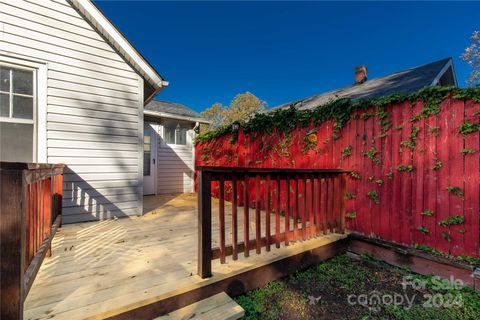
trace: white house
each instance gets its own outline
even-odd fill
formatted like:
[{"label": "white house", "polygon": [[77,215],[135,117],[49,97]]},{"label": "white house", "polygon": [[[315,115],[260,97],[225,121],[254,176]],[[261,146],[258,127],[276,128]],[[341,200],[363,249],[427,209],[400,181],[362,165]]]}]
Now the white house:
[{"label": "white house", "polygon": [[[141,214],[143,210],[144,165],[143,160],[144,106],[168,84],[102,13],[91,1],[67,0],[39,1],[0,0],[0,161],[64,163],[68,166],[64,179],[63,219],[65,223]],[[162,169],[159,163],[157,167],[160,184]],[[162,192],[166,189],[157,185],[157,191]]]},{"label": "white house", "polygon": [[145,106],[144,115],[145,122],[144,141],[144,195],[159,194],[165,194],[189,192],[194,192],[194,144],[195,131],[198,131],[200,123],[208,123],[195,111],[183,105],[169,102],[153,100]]}]

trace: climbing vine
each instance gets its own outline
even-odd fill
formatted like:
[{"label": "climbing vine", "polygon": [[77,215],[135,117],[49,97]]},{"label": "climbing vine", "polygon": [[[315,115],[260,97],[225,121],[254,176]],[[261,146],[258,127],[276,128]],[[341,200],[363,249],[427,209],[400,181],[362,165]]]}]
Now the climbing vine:
[{"label": "climbing vine", "polygon": [[476,150],[472,148],[465,148],[462,150],[462,154],[464,155],[471,154],[475,154],[476,152]]},{"label": "climbing vine", "polygon": [[379,196],[377,191],[372,191],[374,190],[367,192],[367,196],[373,201],[374,201],[374,203],[378,205],[379,204],[380,204]]},{"label": "climbing vine", "polygon": [[421,233],[425,235],[430,233],[430,230],[427,228],[423,226],[419,226],[421,227],[417,227],[417,230],[421,232]]},{"label": "climbing vine", "polygon": [[[298,109],[292,104],[287,108],[278,109],[272,112],[257,113],[248,120],[241,123],[241,127],[246,134],[256,133],[265,134],[271,134],[274,130],[288,134],[294,129],[298,127],[306,127],[312,124],[317,126],[326,121],[333,120],[333,137],[337,138],[340,131],[351,118],[352,113],[359,111],[364,111],[373,106],[377,108],[377,116],[384,117],[380,119],[385,121],[382,125],[388,128],[389,124],[385,118],[386,116],[382,108],[390,104],[398,103],[408,101],[415,103],[418,101],[423,101],[423,107],[419,114],[415,115],[411,120],[414,121],[436,114],[440,111],[440,105],[452,92],[455,99],[471,99],[475,101],[480,101],[480,88],[461,89],[453,87],[448,87],[438,86],[436,87],[428,87],[412,94],[396,94],[373,99],[360,99],[340,98],[318,106],[312,109]],[[226,125],[201,134],[197,136],[196,141],[200,142],[204,142],[223,135],[228,134],[235,133],[231,125]],[[367,117],[373,116],[370,112]],[[235,141],[235,136],[232,140],[233,144]]]},{"label": "climbing vine", "polygon": [[428,216],[433,216],[434,212],[431,210],[425,210],[421,212],[421,215]]},{"label": "climbing vine", "polygon": [[343,160],[348,157],[351,156],[352,152],[352,147],[349,145],[341,151],[341,159]]},{"label": "climbing vine", "polygon": [[357,211],[350,211],[345,213],[345,217],[351,219],[355,219],[357,215],[356,212]]},{"label": "climbing vine", "polygon": [[461,198],[463,197],[463,193],[460,187],[454,186],[448,186],[446,190],[447,190],[447,192],[451,193]]},{"label": "climbing vine", "polygon": [[413,165],[407,165],[401,164],[396,167],[397,171],[406,172],[412,172],[413,170]]},{"label": "climbing vine", "polygon": [[459,215],[454,215],[456,216],[451,216],[445,219],[438,222],[439,225],[443,227],[447,227],[453,225],[458,225],[464,223],[465,220],[463,216]]},{"label": "climbing vine", "polygon": [[459,126],[459,132],[464,135],[465,135],[480,131],[480,123],[474,123],[466,122]]}]

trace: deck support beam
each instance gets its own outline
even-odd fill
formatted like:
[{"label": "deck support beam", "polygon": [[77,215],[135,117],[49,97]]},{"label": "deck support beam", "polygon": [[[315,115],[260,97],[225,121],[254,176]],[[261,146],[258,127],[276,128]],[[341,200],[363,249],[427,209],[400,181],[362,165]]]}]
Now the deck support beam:
[{"label": "deck support beam", "polygon": [[207,278],[212,276],[211,266],[212,256],[212,233],[211,198],[211,177],[210,173],[198,171],[198,186],[199,184],[198,193],[198,275],[202,278]]}]

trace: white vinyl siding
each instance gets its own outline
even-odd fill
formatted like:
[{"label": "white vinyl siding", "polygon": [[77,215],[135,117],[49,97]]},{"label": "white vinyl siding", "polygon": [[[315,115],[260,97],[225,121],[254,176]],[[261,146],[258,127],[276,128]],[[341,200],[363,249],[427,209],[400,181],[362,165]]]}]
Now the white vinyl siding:
[{"label": "white vinyl siding", "polygon": [[0,55],[16,57],[45,63],[47,67],[47,112],[46,117],[47,143],[47,162],[52,163],[65,163],[68,168],[64,177],[63,222],[67,223],[142,214],[142,164],[140,160],[139,144],[143,135],[143,81],[137,74],[87,22],[65,1],[0,1]]},{"label": "white vinyl siding", "polygon": [[157,194],[165,194],[189,192],[193,192],[193,172],[194,168],[193,157],[193,149],[192,144],[193,130],[187,130],[187,144],[183,146],[181,145],[167,145],[164,141],[164,130],[163,126],[160,126],[160,132],[162,136],[158,144],[157,171]]}]

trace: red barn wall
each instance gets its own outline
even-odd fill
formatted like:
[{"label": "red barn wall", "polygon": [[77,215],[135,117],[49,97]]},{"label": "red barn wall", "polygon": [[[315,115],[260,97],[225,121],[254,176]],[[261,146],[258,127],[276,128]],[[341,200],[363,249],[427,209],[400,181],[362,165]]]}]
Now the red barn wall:
[{"label": "red barn wall", "polygon": [[[350,169],[359,174],[360,179],[349,176],[346,189],[357,197],[345,201],[347,212],[356,211],[356,218],[346,220],[348,228],[366,235],[406,245],[423,244],[445,253],[456,255],[480,256],[479,247],[480,228],[479,189],[480,157],[480,137],[479,131],[465,135],[459,133],[459,126],[465,122],[479,123],[480,104],[472,101],[463,101],[450,98],[443,101],[440,113],[412,123],[411,118],[422,110],[423,104],[407,102],[386,106],[387,118],[392,126],[386,131],[373,107],[369,110],[356,113],[340,132],[337,139],[333,139],[333,120],[317,126],[298,128],[291,132],[289,142],[283,133],[275,132],[271,134],[245,134],[240,130],[236,141],[231,144],[232,135],[227,135],[196,144],[196,166],[232,166],[266,168],[333,168]],[[438,222],[457,215],[465,217],[465,223],[443,227]],[[305,143],[307,131],[317,129],[316,135],[317,144],[308,149]],[[376,204],[367,194],[371,191],[377,191],[380,203]],[[447,191],[447,187],[459,187],[463,195],[456,195]],[[413,166],[412,172],[396,170],[399,165]],[[346,150],[350,145],[352,155],[342,158],[342,150]],[[405,141],[413,141],[414,149],[405,146]],[[424,235],[417,227],[427,228],[430,232]],[[434,211],[432,216],[421,215],[426,210]],[[412,128],[418,131],[415,138],[411,138]],[[461,153],[465,149],[473,149],[474,153]],[[373,151],[378,152],[372,158]]]}]

